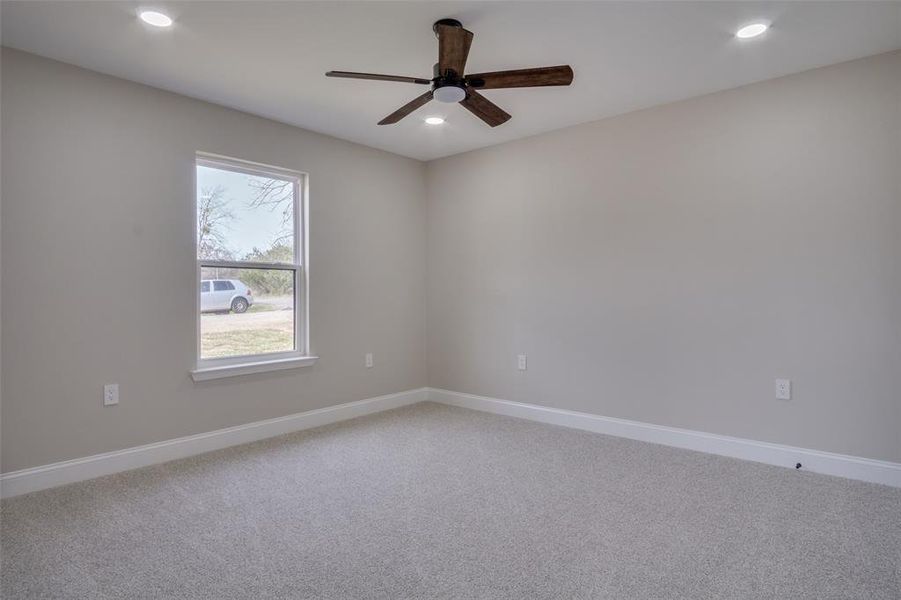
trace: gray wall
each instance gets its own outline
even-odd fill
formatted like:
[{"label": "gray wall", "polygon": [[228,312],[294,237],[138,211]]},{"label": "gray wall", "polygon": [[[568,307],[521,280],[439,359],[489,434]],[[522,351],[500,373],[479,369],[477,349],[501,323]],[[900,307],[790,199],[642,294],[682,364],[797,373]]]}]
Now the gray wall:
[{"label": "gray wall", "polygon": [[[451,390],[887,460],[901,461],[901,92],[901,53],[897,52],[782,78],[439,160],[428,165],[428,353],[430,385]],[[793,399],[787,402],[774,399],[774,378],[793,379]],[[517,353],[529,354],[528,371],[516,371]]]},{"label": "gray wall", "polygon": [[[2,470],[6,472],[413,388],[425,386],[425,192],[423,163],[7,49],[2,52]],[[308,172],[311,192],[311,346],[321,361],[312,368],[194,384],[188,374],[195,360],[193,167],[197,149]],[[121,405],[102,408],[102,384],[120,382]],[[375,352],[376,368],[364,369],[364,352]]]}]

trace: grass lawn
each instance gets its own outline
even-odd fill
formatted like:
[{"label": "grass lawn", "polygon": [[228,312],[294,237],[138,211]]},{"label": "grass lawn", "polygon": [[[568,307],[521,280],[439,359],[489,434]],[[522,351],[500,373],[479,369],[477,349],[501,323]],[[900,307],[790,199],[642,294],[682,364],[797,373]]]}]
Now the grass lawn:
[{"label": "grass lawn", "polygon": [[247,309],[247,313],[269,312],[280,309],[278,307],[272,304],[256,303]]},{"label": "grass lawn", "polygon": [[253,329],[251,330],[242,330],[211,332],[204,333],[201,338],[202,352],[203,358],[213,358],[242,355],[258,354],[294,350],[293,333],[275,329]]}]

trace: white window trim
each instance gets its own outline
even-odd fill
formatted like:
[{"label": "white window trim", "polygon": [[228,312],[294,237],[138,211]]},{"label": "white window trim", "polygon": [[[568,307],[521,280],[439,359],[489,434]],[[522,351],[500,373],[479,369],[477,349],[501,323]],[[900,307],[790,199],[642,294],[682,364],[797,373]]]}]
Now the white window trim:
[{"label": "white window trim", "polygon": [[[309,335],[308,248],[308,177],[305,173],[203,152],[196,152],[194,168],[194,185],[192,190],[194,223],[196,348],[195,353],[195,368],[190,372],[194,381],[199,381],[314,365],[319,358],[310,354]],[[295,259],[293,264],[237,261],[220,261],[202,260],[197,257],[197,208],[196,169],[197,165],[234,171],[251,175],[269,175],[275,178],[288,180],[294,182],[294,253]],[[211,359],[201,359],[201,301],[200,297],[201,269],[205,266],[232,268],[262,268],[294,271],[295,275],[295,351],[250,355]]]}]

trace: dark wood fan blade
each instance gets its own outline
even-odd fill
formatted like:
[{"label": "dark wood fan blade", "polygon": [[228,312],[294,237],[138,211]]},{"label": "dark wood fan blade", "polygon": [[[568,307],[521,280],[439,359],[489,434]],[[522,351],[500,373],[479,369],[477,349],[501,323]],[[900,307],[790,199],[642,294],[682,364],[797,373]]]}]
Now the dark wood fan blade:
[{"label": "dark wood fan blade", "polygon": [[422,84],[430,84],[432,80],[419,78],[378,74],[352,72],[336,71],[330,71],[325,74],[327,77],[346,78],[371,80],[388,81]]},{"label": "dark wood fan blade", "polygon": [[466,79],[467,85],[480,89],[515,88],[520,87],[555,86],[566,86],[571,84],[573,79],[573,72],[570,66],[566,65],[557,66],[493,72],[468,75]]},{"label": "dark wood fan blade", "polygon": [[467,97],[459,103],[493,128],[509,120],[511,116],[479,93],[471,89],[467,89]]},{"label": "dark wood fan blade", "polygon": [[458,77],[462,77],[473,37],[472,32],[457,26],[439,24],[435,27],[439,42],[439,57],[438,62],[440,75],[446,76],[448,71],[453,71]]},{"label": "dark wood fan blade", "polygon": [[378,124],[383,125],[392,124],[396,123],[420,107],[432,100],[433,94],[431,91],[425,93],[403,106],[380,121]]}]

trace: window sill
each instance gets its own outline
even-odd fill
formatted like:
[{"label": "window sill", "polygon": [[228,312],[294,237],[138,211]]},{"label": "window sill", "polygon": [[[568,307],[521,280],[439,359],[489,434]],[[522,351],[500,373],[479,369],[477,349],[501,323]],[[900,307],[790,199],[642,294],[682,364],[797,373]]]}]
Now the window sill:
[{"label": "window sill", "polygon": [[311,366],[317,362],[318,357],[314,356],[295,357],[238,364],[209,367],[203,367],[192,370],[191,375],[195,382],[280,370]]}]

